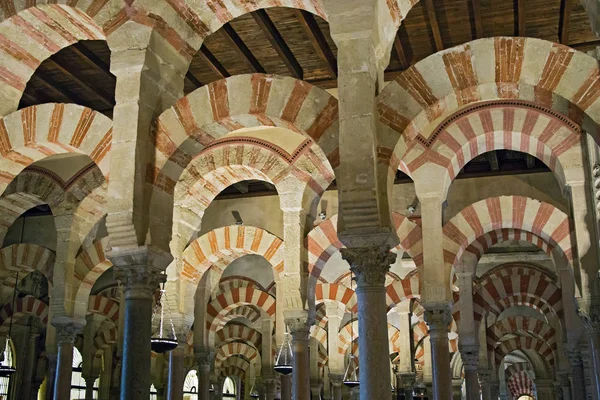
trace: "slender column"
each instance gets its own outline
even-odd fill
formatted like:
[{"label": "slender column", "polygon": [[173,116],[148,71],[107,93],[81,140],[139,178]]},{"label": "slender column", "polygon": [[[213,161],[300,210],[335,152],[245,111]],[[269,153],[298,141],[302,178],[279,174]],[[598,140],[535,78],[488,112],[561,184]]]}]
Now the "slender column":
[{"label": "slender column", "polygon": [[331,384],[333,388],[333,400],[342,400],[342,387],[343,375],[335,375],[329,374]]},{"label": "slender column", "polygon": [[357,278],[357,285],[356,292],[358,300],[359,352],[359,362],[360,398],[367,399],[391,400],[391,375],[389,359],[389,341],[387,331],[387,312],[385,284],[385,275],[396,258],[396,254],[390,252],[388,246],[374,246],[359,248],[347,248],[341,250],[342,257],[350,264],[350,268]]},{"label": "slender column", "polygon": [[54,389],[54,399],[67,399],[70,397],[72,370],[74,341],[77,334],[77,329],[72,325],[58,325],[56,328],[56,336],[58,352],[56,370],[56,375]]},{"label": "slender column", "polygon": [[140,247],[126,254],[108,254],[115,267],[115,276],[123,285],[125,308],[120,396],[121,400],[146,400],[150,397],[151,339],[151,325],[153,297],[161,280],[166,277],[160,273],[172,259],[170,255],[154,248]]},{"label": "slender column", "polygon": [[571,370],[572,389],[571,393],[573,399],[586,399],[586,388],[582,357],[580,352],[578,348],[571,349],[566,349],[567,356]]},{"label": "slender column", "polygon": [[462,380],[454,380],[452,386],[453,400],[462,400]]},{"label": "slender column", "polygon": [[103,370],[101,374],[100,382],[99,397],[100,400],[109,400],[111,383],[111,379],[113,367],[113,344],[104,348],[104,366]]},{"label": "slender column", "polygon": [[185,378],[184,373],[184,349],[183,345],[179,345],[176,349],[172,350],[169,354],[168,378],[167,391],[167,400],[178,400],[183,398],[183,387]]},{"label": "slender column", "polygon": [[198,400],[210,400],[210,376],[211,366],[214,360],[215,354],[213,351],[205,351],[196,354],[196,358],[198,363]]},{"label": "slender column", "polygon": [[294,400],[310,400],[310,394],[309,336],[310,326],[306,312],[295,312],[296,316],[292,317],[289,313],[286,316],[286,323],[290,330],[292,337],[293,364],[292,383],[292,392]]},{"label": "slender column", "polygon": [[263,379],[263,381],[265,386],[265,390],[266,400],[275,400],[276,396],[276,386],[277,382],[275,378],[271,377]]},{"label": "slender column", "polygon": [[567,373],[560,373],[559,376],[558,386],[555,390],[557,399],[559,398],[563,400],[572,400],[570,382],[569,377]]},{"label": "slender column", "polygon": [[465,377],[466,395],[467,400],[480,400],[480,391],[477,371],[479,362],[479,345],[473,346],[460,346],[461,359],[462,359]]},{"label": "slender column", "polygon": [[485,400],[490,400],[492,399],[491,388],[492,373],[488,370],[479,370],[478,373],[480,380],[482,392],[482,399]]},{"label": "slender column", "polygon": [[37,346],[37,341],[39,336],[40,335],[32,331],[29,336],[29,340],[27,350],[27,354],[26,363],[24,367],[24,371],[22,380],[21,391],[21,397],[24,399],[30,399],[30,394],[33,390],[32,386],[33,384],[32,380],[35,373],[36,366],[37,362],[36,354]]},{"label": "slender column", "polygon": [[97,378],[97,377],[93,376],[89,376],[85,378],[86,387],[85,396],[85,400],[93,400],[94,398],[94,384]]},{"label": "slender column", "polygon": [[290,375],[282,375],[280,376],[281,386],[281,400],[291,400],[292,398],[292,376]]},{"label": "slender column", "polygon": [[46,376],[45,395],[46,400],[53,400],[55,382],[56,376],[57,358],[57,354],[46,353],[47,363],[48,361],[48,367]]},{"label": "slender column", "polygon": [[402,374],[401,377],[402,381],[402,385],[404,392],[404,400],[413,400],[414,386],[416,378],[414,373],[410,373],[412,374]]},{"label": "slender column", "polygon": [[425,314],[425,320],[429,326],[431,349],[431,355],[433,374],[433,400],[450,400],[452,397],[452,383],[450,365],[450,357],[448,343],[448,327],[452,320],[450,310],[448,304],[441,304],[437,305],[428,305]]}]

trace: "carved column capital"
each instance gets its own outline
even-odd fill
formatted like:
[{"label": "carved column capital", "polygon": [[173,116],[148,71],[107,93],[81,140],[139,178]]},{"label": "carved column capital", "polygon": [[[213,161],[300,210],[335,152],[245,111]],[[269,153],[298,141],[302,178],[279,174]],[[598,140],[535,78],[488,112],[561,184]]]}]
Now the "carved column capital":
[{"label": "carved column capital", "polygon": [[492,372],[489,370],[484,370],[480,369],[479,371],[478,369],[478,377],[481,385],[487,385],[492,383]]},{"label": "carved column capital", "polygon": [[329,379],[331,383],[334,387],[341,387],[341,386],[343,382],[343,375],[335,374],[329,374]]},{"label": "carved column capital", "polygon": [[461,355],[461,357],[465,371],[477,371],[479,362],[479,346],[475,345],[462,345],[464,346],[459,346],[459,350]]},{"label": "carved column capital", "polygon": [[406,390],[407,389],[413,389],[414,386],[416,381],[416,374],[412,373],[407,374],[405,373],[401,373],[400,376],[403,388]]},{"label": "carved column capital", "polygon": [[591,296],[585,298],[577,299],[577,303],[578,307],[577,311],[581,319],[588,334],[600,334],[600,298]]},{"label": "carved column capital", "polygon": [[216,356],[216,352],[212,350],[205,350],[207,351],[196,352],[194,355],[196,359],[199,368],[203,372],[208,373],[212,366]]},{"label": "carved column capital", "polygon": [[576,347],[575,348],[569,349],[565,349],[566,355],[570,366],[573,367],[583,367],[583,361],[580,350]]},{"label": "carved column capital", "polygon": [[81,332],[81,328],[75,326],[71,324],[67,325],[56,325],[56,341],[58,346],[66,344],[74,344],[77,335]]},{"label": "carved column capital", "polygon": [[289,314],[285,316],[285,322],[289,329],[292,336],[293,340],[309,340],[310,328],[311,324],[307,313],[297,313],[297,315]]},{"label": "carved column capital", "polygon": [[390,252],[390,246],[386,245],[376,246],[356,248],[344,248],[340,250],[343,259],[347,261],[350,265],[350,270],[356,275],[357,281],[357,291],[363,288],[370,286],[383,287],[385,282],[385,277],[389,269],[391,264],[395,262],[397,254]]},{"label": "carved column capital", "polygon": [[442,303],[440,304],[431,304],[425,306],[426,310],[425,311],[424,318],[429,328],[432,339],[443,335],[447,336],[448,332],[448,327],[452,321],[451,306],[449,303]]},{"label": "carved column capital", "polygon": [[168,253],[153,247],[147,247],[145,246],[125,252],[107,252],[108,257],[114,265],[114,273],[115,279],[119,280],[124,287],[124,291],[126,298],[152,298],[153,295],[159,284],[166,280],[166,276],[162,273],[174,258]]}]

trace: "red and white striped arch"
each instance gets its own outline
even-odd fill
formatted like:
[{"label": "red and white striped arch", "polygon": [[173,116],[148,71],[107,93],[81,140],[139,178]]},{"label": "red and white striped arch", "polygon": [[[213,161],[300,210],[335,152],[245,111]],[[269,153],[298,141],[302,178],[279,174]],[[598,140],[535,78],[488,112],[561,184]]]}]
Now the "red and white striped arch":
[{"label": "red and white striped arch", "polygon": [[536,387],[534,382],[526,371],[520,371],[510,375],[507,379],[507,387],[513,399],[519,399],[523,396],[529,396],[532,398],[536,398]]},{"label": "red and white striped arch", "polygon": [[420,298],[420,280],[418,274],[412,274],[398,281],[396,281],[386,287],[386,301],[388,309],[399,304],[403,301],[415,298]]},{"label": "red and white striped arch", "polygon": [[242,369],[232,365],[226,367],[222,367],[220,370],[220,376],[224,378],[227,377],[235,376],[239,378],[243,381],[245,378],[246,371]]},{"label": "red and white striped arch", "polygon": [[260,358],[260,354],[256,348],[247,344],[238,342],[230,342],[219,347],[217,352],[215,361],[218,366],[222,364],[226,359],[232,356],[242,356],[251,361],[258,357]]},{"label": "red and white striped arch", "polygon": [[323,302],[322,304],[317,304],[316,308],[315,317],[315,325],[320,327],[324,329],[327,327],[328,319],[327,315],[326,314],[326,308]]},{"label": "red and white striped arch", "polygon": [[221,325],[225,325],[230,321],[237,318],[244,318],[253,323],[258,321],[261,319],[261,315],[260,311],[251,305],[245,305],[237,306],[237,304],[234,308],[226,312],[227,313],[223,316]]},{"label": "red and white striped arch", "polygon": [[257,307],[270,317],[274,318],[276,306],[274,297],[263,291],[256,289],[251,286],[246,287],[236,288],[228,292],[220,294],[207,305],[207,327],[212,334],[213,339],[216,332],[222,322],[222,318],[231,310],[242,305],[252,305]]},{"label": "red and white striped arch", "polygon": [[241,341],[252,344],[256,348],[260,348],[261,344],[262,336],[258,331],[243,324],[235,324],[228,324],[224,327],[216,332],[216,339],[217,337],[216,346],[219,347],[230,342]]},{"label": "red and white striped arch", "polygon": [[550,204],[533,199],[519,196],[501,196],[482,200],[465,208],[444,225],[444,258],[448,269],[455,265],[467,248],[480,237],[490,232],[502,229],[516,229],[532,233],[541,238],[560,251],[568,261],[572,262],[574,246],[573,234],[569,217],[561,211]]},{"label": "red and white striped arch", "polygon": [[497,37],[477,40],[432,55],[412,66],[384,88],[378,97],[380,146],[386,149],[382,154],[395,152],[390,165],[399,165],[412,141],[417,140],[428,148],[437,138],[429,127],[436,120],[445,117],[470,104],[488,100],[504,99],[529,101],[554,110],[568,116],[596,137],[600,120],[600,71],[596,59],[566,46],[534,38],[508,37]]},{"label": "red and white striped arch", "polygon": [[487,329],[487,345],[489,350],[492,351],[501,339],[506,335],[510,335],[515,333],[528,334],[540,340],[547,342],[550,347],[555,351],[557,350],[556,335],[555,329],[547,323],[539,319],[533,317],[519,316],[510,316],[494,323],[494,324]]},{"label": "red and white striped arch", "polygon": [[16,299],[14,309],[12,304],[5,304],[0,310],[0,327],[4,330],[8,330],[8,324],[12,318],[19,317],[23,315],[28,315],[37,317],[44,326],[47,326],[49,309],[48,305],[32,296],[27,295],[21,298]]},{"label": "red and white striped arch", "polygon": [[[401,160],[403,167],[413,176],[422,167],[428,163],[437,164],[445,170],[444,193],[446,193],[452,181],[469,161],[479,155],[492,150],[505,149],[528,153],[541,160],[555,173],[560,184],[564,185],[568,179],[582,179],[581,170],[579,166],[583,164],[582,139],[581,129],[575,122],[548,108],[529,102],[514,100],[497,100],[472,105],[466,109],[462,109],[444,120],[435,130],[429,140],[419,136],[410,142],[404,155],[396,154],[393,160]],[[392,172],[397,169],[398,165],[392,165]]]},{"label": "red and white striped arch", "polygon": [[328,341],[327,342],[328,336],[328,332],[322,327],[318,325],[312,325],[310,333],[311,337],[313,337],[326,349],[327,349]]},{"label": "red and white striped arch", "polygon": [[477,281],[474,286],[473,293],[474,317],[478,322],[488,312],[498,316],[502,311],[515,305],[529,305],[545,313],[551,310],[559,316],[563,313],[562,291],[556,284],[554,279],[540,269],[525,265],[511,266],[502,265],[490,271]]},{"label": "red and white striped arch", "polygon": [[251,363],[249,362],[245,359],[244,358],[237,355],[233,355],[231,356],[230,356],[222,362],[220,366],[222,369],[235,368],[245,371],[249,370]]},{"label": "red and white striped arch", "polygon": [[94,351],[93,353],[95,354],[100,351],[105,347],[110,345],[116,343],[118,339],[118,332],[117,327],[113,326],[105,329],[100,329],[96,334],[93,341]]},{"label": "red and white striped arch", "polygon": [[39,271],[48,279],[49,283],[53,283],[53,270],[55,258],[55,253],[49,249],[38,245],[26,243],[21,243],[5,247],[0,250],[0,270],[4,270],[10,273],[11,277],[6,279],[3,283],[13,288],[16,282],[11,276],[17,272],[24,273],[20,278],[24,278],[26,273],[34,271]]},{"label": "red and white striped arch", "polygon": [[88,310],[88,302],[91,290],[97,279],[105,272],[112,267],[112,263],[107,259],[104,250],[108,243],[108,238],[104,238],[95,242],[90,246],[82,251],[76,258],[74,275],[75,279],[74,287],[75,301],[75,306],[74,310],[75,316],[83,318]]},{"label": "red and white striped arch", "polygon": [[211,268],[221,274],[231,260],[230,256],[226,264],[219,261],[232,255],[235,259],[245,255],[252,254],[263,256],[273,267],[273,273],[276,281],[283,270],[283,241],[279,238],[262,229],[248,226],[234,225],[212,230],[191,243],[183,253],[183,267],[178,277],[191,283],[195,288],[206,271]]},{"label": "red and white striped arch", "polygon": [[88,312],[93,313],[99,314],[105,316],[109,320],[118,325],[119,315],[119,303],[109,298],[103,296],[93,295],[89,297]]},{"label": "red and white striped arch", "polygon": [[357,298],[353,290],[343,285],[335,283],[328,284],[326,283],[320,283],[316,285],[315,292],[315,299],[316,305],[330,301],[338,302],[344,305],[346,310],[350,312],[358,312],[357,305]]},{"label": "red and white striped arch", "polygon": [[112,121],[107,117],[88,108],[72,104],[58,104],[51,103],[28,107],[12,113],[0,119],[0,194],[4,192],[9,183],[25,168],[35,162],[55,154],[72,153],[78,153],[88,155],[98,166],[107,179],[109,171],[110,151],[112,140]]},{"label": "red and white striped arch", "polygon": [[516,350],[532,350],[541,355],[542,359],[552,366],[554,365],[555,359],[555,354],[551,346],[547,342],[528,335],[523,335],[521,336],[515,336],[508,339],[497,344],[494,351],[496,365],[500,365],[505,356]]}]

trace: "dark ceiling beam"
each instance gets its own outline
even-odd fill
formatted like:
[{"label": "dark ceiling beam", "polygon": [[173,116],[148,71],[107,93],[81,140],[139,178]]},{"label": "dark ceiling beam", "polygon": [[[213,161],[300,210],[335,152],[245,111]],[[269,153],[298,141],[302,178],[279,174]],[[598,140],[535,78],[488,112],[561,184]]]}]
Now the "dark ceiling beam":
[{"label": "dark ceiling beam", "polygon": [[76,103],[81,104],[81,101],[71,94],[67,94],[59,89],[54,85],[50,83],[48,78],[44,76],[44,74],[39,68],[33,76],[32,75],[32,80],[39,82],[41,86],[47,89],[54,94],[52,95],[57,97],[53,102]]},{"label": "dark ceiling beam", "polygon": [[404,48],[400,38],[398,34],[395,35],[394,42],[393,41],[394,48],[399,59],[400,63],[402,69],[406,69],[410,67],[410,63],[404,50]]},{"label": "dark ceiling beam", "polygon": [[59,71],[66,77],[70,80],[76,83],[78,87],[90,93],[95,97],[99,99],[107,106],[112,108],[115,104],[115,100],[109,95],[103,91],[89,85],[78,77],[75,74],[59,63],[51,58],[46,60],[46,64],[51,68],[53,68]]},{"label": "dark ceiling beam", "polygon": [[525,154],[525,158],[527,169],[531,169],[535,168],[535,162],[536,158],[533,156],[529,154]]},{"label": "dark ceiling beam", "polygon": [[526,36],[525,1],[526,0],[514,0],[516,17],[515,18],[516,23],[515,26],[516,29],[515,36]]},{"label": "dark ceiling beam", "polygon": [[480,0],[470,0],[471,5],[473,14],[475,29],[475,39],[483,38],[484,36],[482,19],[481,15],[481,11]]},{"label": "dark ceiling beam", "polygon": [[496,151],[492,151],[485,153],[485,157],[489,164],[490,164],[491,170],[491,171],[496,172],[494,171],[499,171],[499,162],[498,158],[497,153]]},{"label": "dark ceiling beam", "polygon": [[22,102],[27,106],[43,103],[40,101],[34,96],[24,91],[21,99],[21,103]]},{"label": "dark ceiling beam", "polygon": [[260,63],[254,56],[250,50],[232,26],[228,23],[223,26],[223,32],[224,36],[228,39],[235,49],[242,57],[247,65],[253,72],[264,73],[266,72]]},{"label": "dark ceiling beam", "polygon": [[314,16],[309,12],[300,9],[296,9],[295,12],[298,20],[304,29],[319,57],[324,61],[327,66],[329,74],[332,78],[337,76],[337,61],[333,53]]},{"label": "dark ceiling beam", "polygon": [[572,7],[572,0],[561,0],[560,8],[559,27],[559,42],[562,44],[568,45],[569,39],[570,23]]},{"label": "dark ceiling beam", "polygon": [[424,3],[428,16],[429,22],[433,35],[435,43],[436,49],[438,51],[444,50],[444,46],[439,27],[435,11],[435,7],[432,0],[425,0]]},{"label": "dark ceiling beam", "polygon": [[68,47],[70,51],[76,55],[87,65],[94,69],[103,73],[114,83],[116,82],[116,78],[110,71],[109,65],[105,63],[84,45],[78,42]]},{"label": "dark ceiling beam", "polygon": [[261,9],[253,12],[251,14],[257,24],[263,31],[274,48],[283,60],[293,77],[299,79],[303,79],[303,72],[302,68],[273,22],[268,15],[265,10]]},{"label": "dark ceiling beam", "polygon": [[196,76],[190,71],[188,71],[185,76],[185,78],[189,81],[197,88],[203,86],[202,82],[196,78]]},{"label": "dark ceiling beam", "polygon": [[205,45],[202,45],[198,53],[199,55],[215,74],[217,74],[221,79],[229,77],[230,75],[229,73],[212,53],[208,49]]}]

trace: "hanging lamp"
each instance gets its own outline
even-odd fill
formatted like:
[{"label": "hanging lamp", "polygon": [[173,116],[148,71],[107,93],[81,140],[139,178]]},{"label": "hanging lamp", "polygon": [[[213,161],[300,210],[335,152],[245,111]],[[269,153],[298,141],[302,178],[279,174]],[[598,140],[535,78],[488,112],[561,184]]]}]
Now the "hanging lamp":
[{"label": "hanging lamp", "polygon": [[[4,365],[4,359],[0,364],[0,377],[8,377],[15,373],[16,369],[9,365]],[[14,314],[15,304],[16,298],[17,286],[19,282],[19,274],[17,271],[16,277],[16,281],[14,290],[13,294],[12,305],[12,311]],[[11,315],[11,320],[10,322],[8,335],[6,339],[6,343],[5,345],[9,352],[10,350],[10,341],[12,330],[13,321],[13,317]]]},{"label": "hanging lamp", "polygon": [[258,398],[259,396],[259,394],[256,388],[255,384],[254,382],[250,391],[250,395],[248,395],[252,398]]},{"label": "hanging lamp", "polygon": [[275,371],[284,375],[288,375],[292,373],[293,369],[293,355],[291,346],[290,333],[285,331],[283,342],[279,350],[275,363],[274,369]]},{"label": "hanging lamp", "polygon": [[[350,348],[351,352],[349,362],[345,372],[343,380],[343,384],[348,387],[353,388],[359,386],[359,378],[357,372],[357,366],[355,362],[355,356],[353,350],[354,345],[353,322],[353,312],[351,309],[351,316],[350,320],[351,328],[351,339]],[[354,279],[351,271],[350,279],[351,277],[350,284],[352,291]]]},{"label": "hanging lamp", "polygon": [[[158,330],[157,335],[151,338],[151,347],[152,351],[161,354],[175,349],[178,345],[168,301],[164,281],[153,313],[152,320],[152,326],[154,326],[154,320],[160,311],[159,329]],[[170,329],[171,336],[168,336],[165,332],[165,306],[167,309],[167,316],[168,320],[166,329]]]}]

